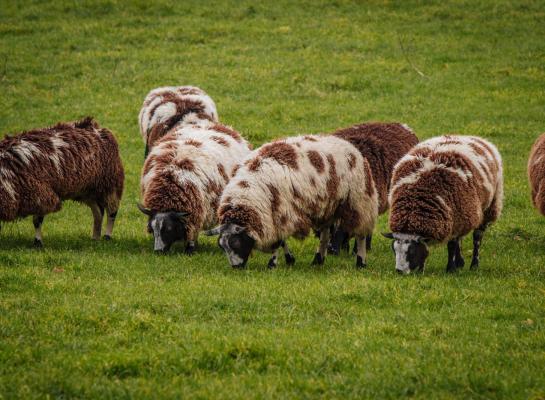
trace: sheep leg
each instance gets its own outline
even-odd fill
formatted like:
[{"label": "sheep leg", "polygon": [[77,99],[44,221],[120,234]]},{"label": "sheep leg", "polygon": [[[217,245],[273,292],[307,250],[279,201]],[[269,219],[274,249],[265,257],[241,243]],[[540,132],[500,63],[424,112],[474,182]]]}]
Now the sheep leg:
[{"label": "sheep leg", "polygon": [[372,236],[372,234],[370,234],[366,236],[366,250],[369,251],[371,250]]},{"label": "sheep leg", "polygon": [[365,236],[357,236],[356,239],[357,252],[356,257],[356,267],[362,269],[366,267],[367,266],[366,261],[367,250],[365,242],[366,240]]},{"label": "sheep leg", "polygon": [[312,265],[323,265],[325,258],[327,254],[327,250],[329,242],[330,234],[329,229],[324,229],[321,231],[320,238],[320,243],[314,258],[312,262]]},{"label": "sheep leg", "polygon": [[87,203],[88,205],[91,209],[93,216],[94,220],[93,227],[93,239],[95,240],[99,240],[101,235],[102,223],[103,219],[104,211],[97,203],[97,202],[92,201],[94,202],[89,202]]},{"label": "sheep leg", "polygon": [[35,230],[34,247],[40,248],[43,247],[42,235],[41,228],[44,218],[44,216],[33,216],[33,223]]},{"label": "sheep leg", "polygon": [[463,258],[461,246],[462,244],[462,238],[458,238],[457,241],[457,246],[455,252],[455,264],[457,269],[463,268],[465,264],[464,258]]},{"label": "sheep leg", "polygon": [[196,241],[194,240],[188,240],[185,249],[185,254],[187,255],[191,255],[195,252],[196,246]]},{"label": "sheep leg", "polygon": [[459,241],[460,240],[456,239],[448,242],[447,246],[448,252],[447,272],[451,273],[456,271],[457,270],[456,263],[456,254],[459,250]]},{"label": "sheep leg", "polygon": [[280,250],[280,247],[278,247],[278,248],[274,250],[273,254],[269,260],[268,264],[268,268],[271,269],[276,268],[278,262],[278,258]]},{"label": "sheep leg", "polygon": [[295,258],[289,249],[287,243],[284,241],[283,240],[281,245],[283,249],[286,265],[293,265],[295,262]]},{"label": "sheep leg", "polygon": [[[106,231],[104,237],[105,240],[110,240],[112,236],[113,229],[115,222],[117,216],[118,210],[113,210],[109,208],[107,208],[107,218]],[[99,231],[99,235],[100,237],[100,233]]]},{"label": "sheep leg", "polygon": [[480,247],[484,234],[486,227],[482,226],[474,230],[473,235],[473,253],[472,260],[470,268],[473,270],[473,269],[477,269],[479,265],[479,253]]}]

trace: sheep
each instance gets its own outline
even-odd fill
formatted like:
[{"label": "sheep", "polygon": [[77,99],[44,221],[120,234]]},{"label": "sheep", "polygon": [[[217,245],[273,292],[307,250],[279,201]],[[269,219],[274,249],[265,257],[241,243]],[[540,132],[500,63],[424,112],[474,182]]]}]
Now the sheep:
[{"label": "sheep", "polygon": [[94,218],[93,239],[99,239],[105,209],[107,213],[107,223],[105,239],[110,239],[123,191],[124,172],[116,140],[110,131],[101,127],[90,116],[80,121],[68,123],[59,123],[52,127],[27,131],[12,137],[7,136],[0,144],[0,221],[10,221],[32,215],[35,232],[34,246],[43,247],[41,227],[45,216],[50,213],[60,211],[63,200],[75,200],[90,206]]},{"label": "sheep", "polygon": [[448,254],[447,272],[454,272],[465,265],[461,252],[460,240],[473,229],[473,253],[471,268],[476,269],[479,264],[479,250],[484,233],[488,226],[499,218],[502,209],[503,191],[502,160],[497,148],[489,142],[479,137],[447,135],[430,139],[416,146],[395,165],[389,197],[391,208],[389,223],[392,233],[383,234],[393,240],[392,246],[396,257],[396,269],[399,273],[407,274],[415,270],[423,270],[425,261],[428,255],[428,244],[447,242]]},{"label": "sheep", "polygon": [[545,134],[541,134],[535,142],[532,147],[528,163],[528,176],[531,189],[531,196],[534,207],[538,209],[541,214],[545,215]]},{"label": "sheep", "polygon": [[[409,126],[398,123],[388,123],[372,122],[353,126],[348,128],[338,130],[332,135],[348,141],[354,145],[369,163],[374,183],[378,193],[379,205],[379,215],[385,213],[388,208],[388,192],[393,168],[399,159],[418,143],[418,139]],[[340,247],[348,248],[349,236],[341,230],[332,227],[332,238],[329,249],[331,253],[338,254]],[[370,251],[372,234],[366,238],[366,248]],[[357,251],[356,246],[353,253]]]},{"label": "sheep", "polygon": [[182,86],[178,87],[162,87],[154,89],[147,95],[145,99],[139,115],[139,122],[141,134],[145,145],[145,158],[156,141],[166,134],[175,126],[182,124],[193,124],[203,120],[218,123],[218,115],[214,101],[201,89],[193,86]]},{"label": "sheep", "polygon": [[148,216],[148,232],[154,235],[154,251],[166,253],[175,241],[182,241],[186,243],[185,252],[189,255],[194,252],[199,232],[203,229],[208,229],[217,224],[217,210],[220,196],[233,171],[238,164],[250,151],[249,144],[232,128],[206,120],[195,124],[178,126],[160,139],[156,141],[144,164],[141,177],[141,190],[142,202],[139,206],[140,210]]},{"label": "sheep", "polygon": [[[265,252],[274,252],[268,267],[274,268],[280,247],[284,248],[287,263],[293,263],[294,259],[285,244],[285,239],[291,236],[302,239],[308,235],[311,228],[321,231],[320,244],[313,261],[314,265],[324,264],[329,238],[329,226],[338,220],[342,229],[356,236],[359,244],[373,231],[378,212],[378,194],[373,181],[369,164],[356,147],[347,141],[334,136],[306,135],[279,140],[265,145],[251,153],[240,167],[223,192],[218,213],[220,225],[206,234],[211,235],[220,234],[219,244],[227,254],[231,267],[244,268],[253,247]],[[357,267],[366,267],[366,246],[359,246],[356,261]]]}]

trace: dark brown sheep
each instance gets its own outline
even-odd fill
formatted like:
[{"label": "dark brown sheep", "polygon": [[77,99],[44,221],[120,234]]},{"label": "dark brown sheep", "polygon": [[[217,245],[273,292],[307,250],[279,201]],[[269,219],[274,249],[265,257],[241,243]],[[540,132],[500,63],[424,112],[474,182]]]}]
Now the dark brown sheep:
[{"label": "dark brown sheep", "polygon": [[41,226],[45,215],[61,210],[63,200],[75,200],[86,204],[91,208],[94,218],[93,239],[99,239],[105,209],[107,213],[107,224],[105,238],[110,239],[123,190],[124,174],[116,140],[110,131],[101,127],[89,117],[77,122],[60,123],[52,127],[25,132],[12,137],[8,136],[0,142],[0,221],[10,221],[32,215],[35,228],[35,246],[42,246]]}]

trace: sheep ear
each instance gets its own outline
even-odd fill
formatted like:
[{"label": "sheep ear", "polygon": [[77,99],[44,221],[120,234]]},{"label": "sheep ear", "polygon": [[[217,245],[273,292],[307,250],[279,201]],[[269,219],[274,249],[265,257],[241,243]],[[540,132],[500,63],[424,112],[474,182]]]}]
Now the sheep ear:
[{"label": "sheep ear", "polygon": [[186,221],[186,217],[190,214],[187,212],[177,212],[175,215],[177,219],[181,221],[181,222],[185,222]]},{"label": "sheep ear", "polygon": [[222,225],[218,225],[218,226],[212,229],[206,231],[203,233],[207,236],[215,236],[220,234],[222,229]]},{"label": "sheep ear", "polygon": [[137,203],[137,206],[140,211],[146,215],[150,216],[153,215],[153,211],[151,209],[144,207],[141,203]]},{"label": "sheep ear", "polygon": [[390,239],[394,239],[393,233],[389,232],[391,233],[382,233],[382,235],[386,238]]}]

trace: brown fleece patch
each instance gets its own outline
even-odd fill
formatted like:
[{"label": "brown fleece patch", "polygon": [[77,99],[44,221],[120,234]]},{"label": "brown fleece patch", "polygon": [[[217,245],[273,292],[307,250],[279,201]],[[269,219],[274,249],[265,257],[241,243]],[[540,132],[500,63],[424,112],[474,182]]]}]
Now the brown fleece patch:
[{"label": "brown fleece patch", "polygon": [[303,139],[307,141],[316,142],[317,142],[317,139],[311,136],[307,135],[306,137],[305,135]]},{"label": "brown fleece patch", "polygon": [[354,210],[349,202],[345,201],[339,207],[335,215],[339,220],[339,229],[351,235],[357,227],[361,226],[361,217],[358,211]]},{"label": "brown fleece patch", "polygon": [[349,169],[352,170],[353,170],[356,165],[356,156],[352,153],[351,152],[348,156],[348,161]]},{"label": "brown fleece patch", "polygon": [[259,236],[263,236],[263,225],[258,213],[251,207],[242,204],[222,203],[218,212],[219,218],[221,224],[232,223],[245,227],[250,231],[254,232]]},{"label": "brown fleece patch", "polygon": [[296,170],[298,169],[297,158],[297,153],[293,146],[282,141],[277,141],[264,146],[259,150],[259,154],[264,158],[269,158],[273,159],[281,165],[284,165]]},{"label": "brown fleece patch", "polygon": [[218,136],[211,136],[210,139],[216,142],[225,147],[229,147],[230,145],[227,140]]},{"label": "brown fleece patch", "polygon": [[325,164],[323,159],[319,152],[318,152],[314,150],[309,150],[307,153],[309,160],[318,173],[323,173],[325,169]]},{"label": "brown fleece patch", "polygon": [[326,185],[328,196],[332,199],[336,198],[339,184],[339,178],[336,171],[336,164],[333,155],[330,154],[326,157],[329,164],[329,176]]},{"label": "brown fleece patch", "polygon": [[211,129],[222,133],[232,137],[233,139],[239,143],[243,142],[242,141],[241,135],[236,131],[230,127],[220,124],[214,124]]},{"label": "brown fleece patch", "polygon": [[[96,203],[110,214],[117,211],[123,190],[124,172],[116,139],[110,131],[101,127],[92,118],[88,117],[80,121],[61,123],[51,127],[26,131],[12,137],[8,136],[0,142],[0,170],[3,174],[0,179],[5,184],[0,184],[0,220],[9,221],[31,215],[45,215],[60,210],[63,200],[76,200],[87,204]],[[14,193],[14,198],[7,192],[6,187],[10,187]],[[54,145],[59,140],[63,142],[63,146]]]},{"label": "brown fleece patch", "polygon": [[238,171],[240,167],[240,164],[238,164],[234,166],[231,171],[231,177],[234,177]]},{"label": "brown fleece patch", "polygon": [[300,192],[296,187],[292,185],[292,189],[293,197],[298,200],[303,200],[303,197]]},{"label": "brown fleece patch", "polygon": [[218,163],[217,165],[218,171],[224,180],[227,182],[229,181],[229,178],[227,174],[223,165],[224,164]]},{"label": "brown fleece patch", "polygon": [[310,178],[310,182],[313,187],[316,187],[316,182],[315,178],[311,176]]},{"label": "brown fleece patch", "polygon": [[185,170],[189,171],[193,171],[195,169],[193,161],[188,158],[184,158],[180,160],[174,160],[173,164],[179,168]]},{"label": "brown fleece patch", "polygon": [[189,139],[184,141],[184,144],[193,146],[198,148],[202,146],[202,142],[193,139]]},{"label": "brown fleece patch", "polygon": [[545,134],[541,134],[537,139],[533,145],[530,154],[528,164],[528,175],[531,191],[531,197],[533,205],[537,208],[542,215],[545,215]]},{"label": "brown fleece patch", "polygon": [[280,193],[276,187],[270,184],[267,184],[268,189],[270,193],[271,209],[272,214],[273,218],[273,220],[280,206],[281,199],[280,194]]},{"label": "brown fleece patch", "polygon": [[379,213],[384,213],[388,208],[388,195],[393,168],[397,162],[401,158],[413,147],[418,143],[418,139],[413,132],[405,128],[401,124],[395,123],[379,123],[378,122],[358,125],[336,131],[335,136],[349,142],[357,148],[364,159],[368,161],[378,195],[379,201]]},{"label": "brown fleece patch", "polygon": [[262,162],[260,157],[256,157],[252,159],[245,162],[245,163],[247,166],[249,171],[256,172],[259,168],[260,167]]},{"label": "brown fleece patch", "polygon": [[366,194],[370,197],[374,194],[374,184],[372,175],[369,164],[365,159],[364,164],[364,169],[366,190]]},{"label": "brown fleece patch", "polygon": [[243,180],[242,180],[238,182],[238,186],[242,188],[249,188],[250,186],[248,182],[249,181]]}]

